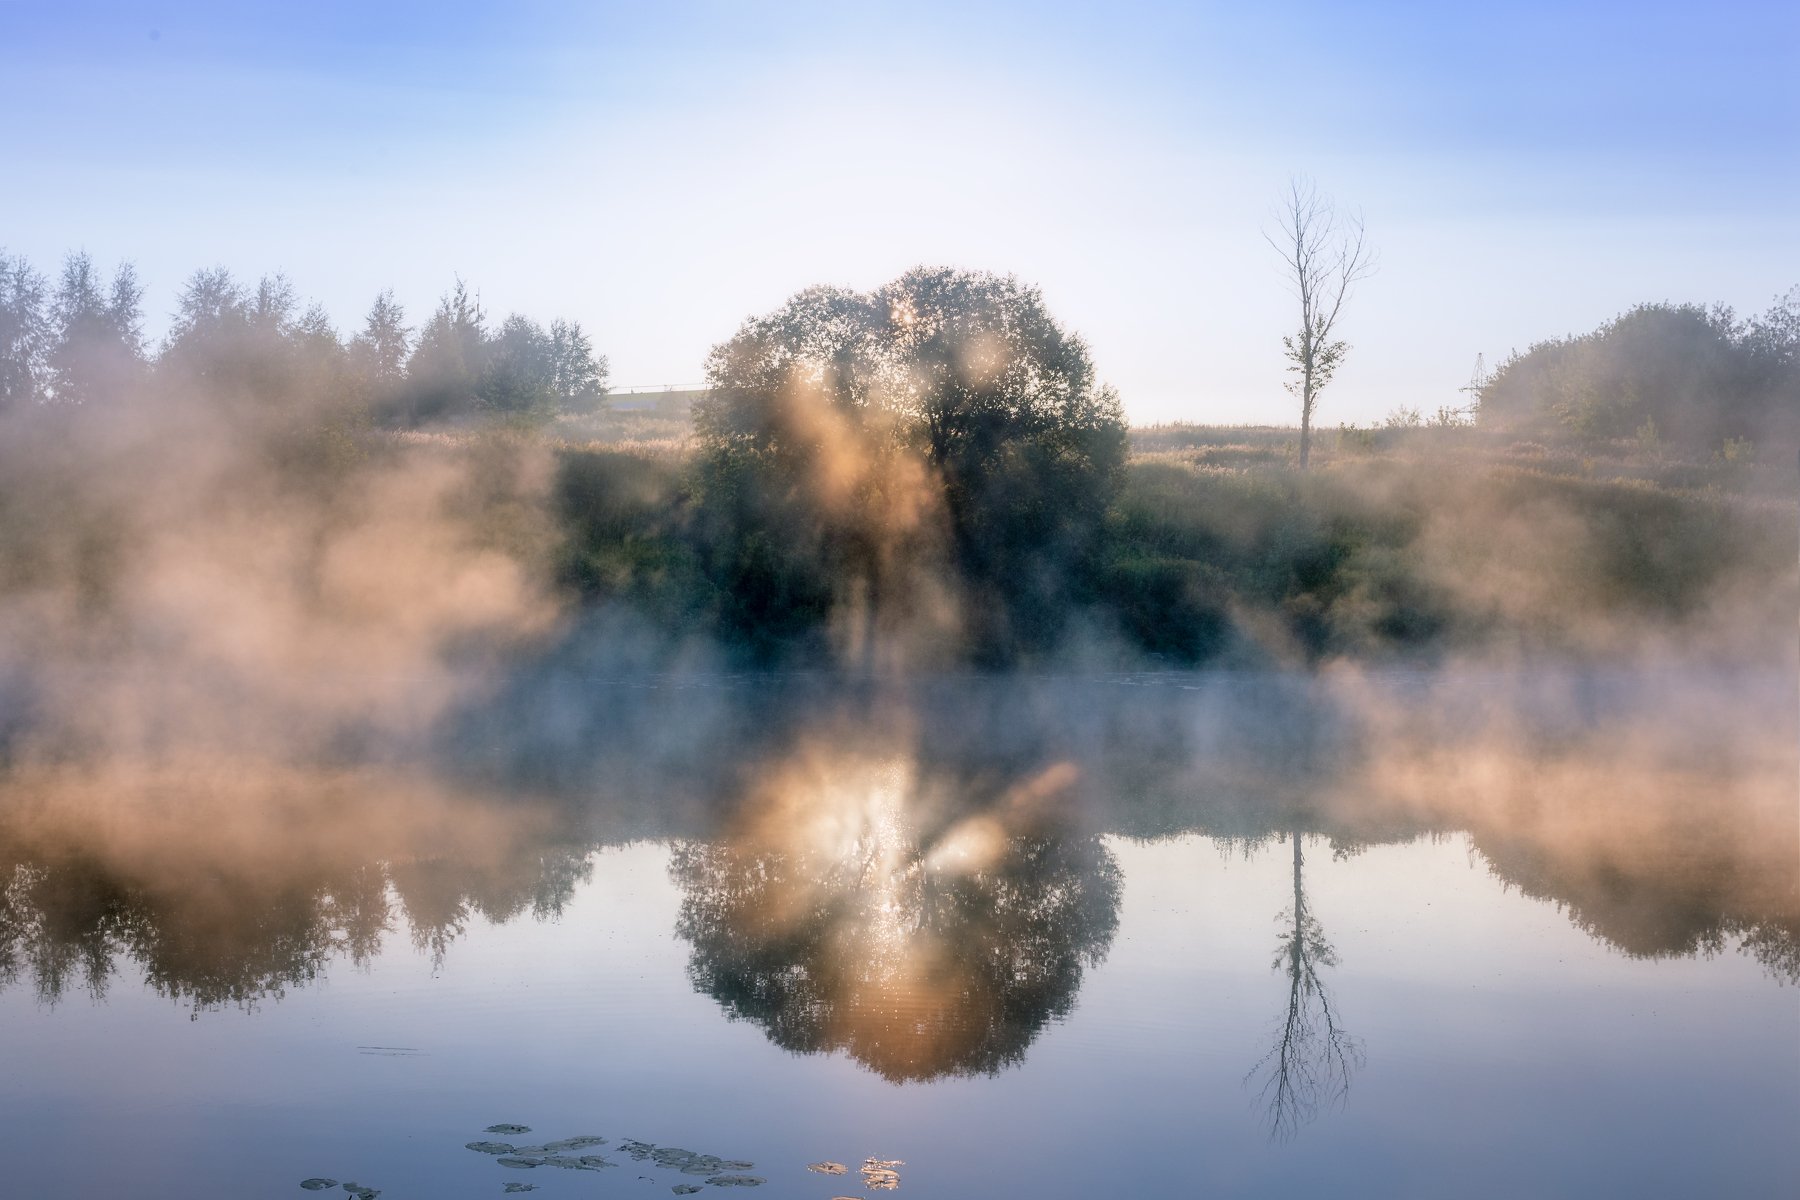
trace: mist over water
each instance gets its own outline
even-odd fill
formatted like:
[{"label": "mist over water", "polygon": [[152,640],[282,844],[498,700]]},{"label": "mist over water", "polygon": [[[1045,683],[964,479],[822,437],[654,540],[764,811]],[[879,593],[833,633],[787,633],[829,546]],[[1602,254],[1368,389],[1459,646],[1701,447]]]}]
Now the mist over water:
[{"label": "mist over water", "polygon": [[[248,1020],[272,1039],[263,1055],[297,1054],[300,1013],[331,1022],[349,1065],[372,1101],[414,1069],[441,1078],[445,1096],[403,1127],[411,1149],[352,1146],[305,1112],[314,1069],[291,1062],[268,1100],[288,1124],[229,1135],[272,1139],[273,1157],[220,1157],[187,1176],[253,1182],[276,1160],[297,1180],[344,1156],[375,1164],[393,1191],[479,1195],[493,1186],[460,1143],[520,1111],[564,1133],[643,1136],[800,1166],[850,1139],[862,1154],[911,1156],[938,1194],[957,1194],[988,1167],[899,1096],[961,1079],[1012,1095],[1016,1078],[1110,1091],[1161,1054],[1193,1055],[1201,1093],[1180,1103],[1242,1126],[1253,1156],[1305,1177],[1351,1128],[1378,1154],[1402,1144],[1365,1123],[1425,1121],[1392,1073],[1409,1062],[1402,1012],[1431,1029],[1436,993],[1471,955],[1507,963],[1534,1019],[1555,1021],[1580,977],[1657,988],[1655,970],[1705,973],[1761,1015],[1736,1018],[1745,1036],[1775,1036],[1800,976],[1800,865],[1796,861],[1794,702],[1784,674],[1688,670],[1376,672],[1337,671],[938,676],[886,681],[810,674],[521,675],[463,701],[441,736],[406,760],[255,764],[240,756],[18,762],[6,773],[0,839],[0,1000],[9,1021],[88,1029],[96,1052],[119,1053],[111,1023],[192,1019],[224,1036]],[[856,1092],[885,1135],[819,1114],[781,1135],[732,1099],[739,1085],[805,1089],[804,1063]],[[1124,1101],[1105,1136],[1150,1163],[1164,1118]],[[599,1093],[541,1057],[543,1036],[615,1066]],[[1087,1160],[1040,1147],[1046,1196],[1092,1187]],[[0,1109],[31,1126],[20,1106],[58,1059],[33,1056],[0,1094]],[[1169,989],[1217,1039],[1202,1049],[1157,1017]],[[1800,1099],[1773,1077],[1753,1090],[1756,1121],[1792,1115]],[[681,1115],[669,1101],[719,1070],[752,1072]],[[1741,1159],[1726,1174],[1750,1182],[1784,1171],[1778,1156]],[[1585,963],[1569,982],[1529,952],[1535,942]],[[1710,1172],[1713,1117],[1682,1117]],[[781,1068],[726,1032],[740,1027],[796,1066]],[[654,1067],[617,1047],[627,1032],[657,1048]],[[407,1017],[369,985],[405,987]],[[607,1014],[599,1030],[570,1015],[592,1003]],[[66,1170],[26,1166],[24,1178],[52,1182]],[[1165,908],[1171,889],[1213,897]],[[104,1154],[79,1179],[113,1178]],[[990,1131],[997,1148],[1025,1134]]]},{"label": "mist over water", "polygon": [[[1762,1186],[1795,1166],[1773,1141],[1741,1155],[1725,1132],[1800,1116],[1792,1064],[1757,1050],[1790,1034],[1800,967],[1800,840],[1790,511],[1780,489],[1719,495],[1560,475],[1472,456],[1332,462],[1316,475],[1255,477],[1176,450],[1129,462],[1115,400],[1030,290],[995,276],[915,271],[878,296],[805,292],[780,315],[849,339],[850,359],[798,372],[755,320],[718,354],[719,370],[773,381],[719,383],[701,416],[714,447],[681,464],[569,443],[516,422],[380,431],[332,385],[252,386],[265,352],[227,340],[102,400],[0,412],[0,1022],[35,1041],[0,1092],[0,1144],[20,1186],[106,1195],[132,1176],[131,1154],[74,1155],[71,1112],[136,1123],[192,1165],[137,1194],[287,1187],[355,1158],[397,1194],[489,1194],[494,1174],[467,1142],[522,1115],[563,1135],[704,1145],[795,1185],[818,1159],[899,1163],[932,1195],[1004,1189],[997,1161],[1041,1162],[1032,1195],[1093,1195],[1116,1175],[1143,1189],[1168,1183],[1170,1145],[1202,1124],[1218,1133],[1208,1169],[1227,1192],[1258,1171],[1317,1181],[1347,1152],[1447,1178],[1442,1081],[1414,1069],[1408,1023],[1464,1070],[1474,1118],[1532,1123],[1505,1058],[1536,1056],[1588,1029],[1596,1087],[1551,1116],[1594,1125],[1591,1154],[1532,1124],[1524,1163],[1493,1178],[1499,1196],[1615,1161],[1626,1130],[1688,1130],[1700,1151],[1642,1167]],[[1073,363],[1056,410],[1008,431],[1008,372],[1036,387],[1035,353]],[[1646,1074],[1608,1061],[1706,1033],[1721,1045]],[[984,331],[1010,304],[1033,317],[1031,354]],[[1650,996],[1598,1036],[1591,996]],[[1448,1028],[1516,1002],[1522,1015],[1458,1042]],[[136,1076],[198,1047],[166,1094]],[[1045,516],[1071,479],[1086,489],[1079,512]],[[1130,1161],[1106,1165],[1080,1139],[1089,1128]],[[990,407],[940,412],[925,401],[968,392]],[[972,292],[975,338],[946,301]],[[231,1110],[208,1151],[203,1112]],[[1720,1071],[1753,1081],[1722,1100]]]},{"label": "mist over water", "polygon": [[[1576,926],[1628,956],[1668,957],[1743,949],[1779,979],[1794,979],[1798,881],[1793,698],[1780,675],[1688,671],[1373,673],[1344,668],[1333,672],[934,677],[897,683],[809,675],[589,677],[489,696],[459,715],[456,736],[409,761],[284,764],[230,757],[18,763],[6,774],[3,833],[13,876],[4,930],[13,977],[56,997],[75,946],[92,955],[89,986],[103,988],[111,957],[137,954],[120,929],[195,923],[248,944],[271,913],[323,940],[290,946],[295,974],[268,986],[304,982],[341,952],[368,954],[390,926],[451,955],[459,919],[555,913],[596,850],[651,841],[677,848],[671,878],[733,900],[694,896],[683,935],[742,955],[788,944],[792,952],[842,959],[897,902],[923,906],[904,923],[923,943],[894,953],[912,966],[971,936],[1043,947],[1035,938],[957,925],[1005,919],[1007,897],[1056,894],[1076,910],[1044,919],[1078,962],[1103,960],[1120,881],[1104,844],[1202,835],[1246,850],[1324,838],[1338,855],[1463,833],[1498,879],[1556,904]],[[217,994],[166,974],[168,992],[204,1005],[259,994],[255,983]],[[53,912],[66,894],[95,900],[85,917]],[[938,930],[933,912],[963,913]]]}]

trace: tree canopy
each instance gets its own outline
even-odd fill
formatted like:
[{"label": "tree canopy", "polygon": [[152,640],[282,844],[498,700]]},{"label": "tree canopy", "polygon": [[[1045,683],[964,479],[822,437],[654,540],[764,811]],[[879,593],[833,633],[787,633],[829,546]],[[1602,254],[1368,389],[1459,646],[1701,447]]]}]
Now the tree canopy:
[{"label": "tree canopy", "polygon": [[702,495],[715,527],[713,568],[745,631],[786,632],[853,609],[852,634],[877,637],[883,621],[912,621],[950,602],[977,657],[1004,659],[1045,646],[1056,636],[1096,545],[1101,521],[1121,479],[1126,451],[1125,427],[1116,393],[1098,384],[1086,344],[1052,318],[1039,292],[1006,275],[919,267],[870,294],[829,287],[804,290],[772,313],[752,319],[708,358],[709,393],[696,412],[703,450]]},{"label": "tree canopy", "polygon": [[578,323],[556,319],[547,327],[516,313],[491,330],[478,299],[460,279],[416,334],[390,290],[377,295],[360,332],[346,344],[321,305],[304,306],[296,286],[279,272],[247,285],[222,266],[198,269],[182,283],[167,334],[155,348],[144,344],[143,288],[130,264],[120,264],[109,281],[87,253],[69,254],[53,286],[25,260],[0,251],[0,410],[37,404],[86,405],[146,396],[158,383],[189,391],[201,387],[241,409],[355,402],[387,426],[462,421],[483,415],[537,418],[598,407],[606,395],[607,364]]}]

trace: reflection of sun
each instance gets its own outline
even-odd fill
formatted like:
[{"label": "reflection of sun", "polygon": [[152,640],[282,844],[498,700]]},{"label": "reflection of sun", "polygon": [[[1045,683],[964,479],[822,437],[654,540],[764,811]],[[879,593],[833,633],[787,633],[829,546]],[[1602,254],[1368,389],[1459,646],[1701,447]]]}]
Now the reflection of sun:
[{"label": "reflection of sun", "polygon": [[980,873],[1003,854],[1007,835],[1001,820],[985,813],[955,822],[925,843],[919,823],[932,798],[920,795],[914,764],[906,757],[866,758],[824,756],[784,773],[764,797],[770,802],[754,831],[754,839],[805,864],[792,892],[775,900],[780,911],[760,914],[780,924],[803,922],[823,911],[831,912],[839,950],[862,968],[853,972],[868,982],[883,981],[896,985],[934,973],[943,965],[928,913],[935,884],[944,878]]},{"label": "reflection of sun", "polygon": [[760,913],[758,922],[793,930],[823,918],[843,1004],[840,1021],[924,1030],[926,1013],[942,1005],[956,989],[956,967],[933,928],[931,908],[938,876],[975,871],[998,852],[1004,836],[978,820],[962,823],[925,848],[920,822],[932,799],[921,795],[914,764],[904,756],[866,757],[823,754],[795,762],[765,793],[764,818],[755,825],[755,840],[793,860],[799,870],[763,899],[775,910]]}]

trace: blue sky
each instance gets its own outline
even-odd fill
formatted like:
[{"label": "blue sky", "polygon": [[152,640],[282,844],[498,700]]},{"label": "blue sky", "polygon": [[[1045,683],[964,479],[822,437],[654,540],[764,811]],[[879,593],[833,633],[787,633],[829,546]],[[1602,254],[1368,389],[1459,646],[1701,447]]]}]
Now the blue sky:
[{"label": "blue sky", "polygon": [[1090,341],[1102,376],[1119,386],[1134,420],[1292,421],[1279,348],[1292,309],[1262,229],[1289,176],[1301,172],[1364,215],[1381,267],[1355,296],[1342,329],[1355,348],[1321,406],[1326,425],[1455,401],[1475,358],[1591,327],[1641,300],[1721,301],[1755,311],[1800,281],[1800,7],[1791,3],[1518,5],[1131,4],[354,4],[0,3],[0,104],[9,115],[0,183],[0,244],[49,271],[70,248],[138,265],[158,329],[185,274],[216,263],[248,276],[281,269],[349,329],[387,285],[419,318],[458,274],[479,288],[489,310],[582,319],[622,385],[695,381],[706,351],[749,315],[816,281],[872,288],[918,262],[1015,271]]}]

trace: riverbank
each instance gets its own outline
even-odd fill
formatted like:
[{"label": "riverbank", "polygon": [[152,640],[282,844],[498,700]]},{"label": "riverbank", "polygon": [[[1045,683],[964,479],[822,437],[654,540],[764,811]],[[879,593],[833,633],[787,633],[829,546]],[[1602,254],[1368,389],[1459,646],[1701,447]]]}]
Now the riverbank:
[{"label": "riverbank", "polygon": [[[1334,431],[1319,439],[1314,467],[1303,474],[1293,466],[1295,430],[1263,427],[1165,426],[1132,431],[1132,452],[1098,552],[1082,565],[1064,651],[1117,654],[1172,664],[1434,659],[1449,654],[1540,653],[1584,657],[1637,657],[1660,646],[1714,656],[1758,658],[1773,642],[1788,654],[1800,585],[1796,564],[1796,489],[1792,473],[1753,458],[1693,460],[1622,442],[1553,447],[1456,427]],[[709,580],[692,485],[691,449],[677,430],[633,428],[630,439],[561,443],[556,451],[557,577],[587,604],[631,604],[674,634],[708,634],[729,602]],[[804,624],[790,638],[753,648],[758,655],[823,652]]]}]

